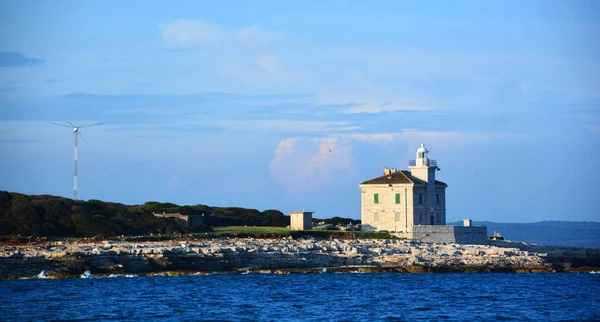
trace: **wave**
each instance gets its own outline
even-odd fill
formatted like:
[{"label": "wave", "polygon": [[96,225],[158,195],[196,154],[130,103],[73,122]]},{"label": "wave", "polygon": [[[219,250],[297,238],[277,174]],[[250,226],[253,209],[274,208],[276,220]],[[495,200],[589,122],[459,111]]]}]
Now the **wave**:
[{"label": "wave", "polygon": [[133,274],[111,274],[107,277],[110,278],[126,277],[129,278],[136,277],[139,275]]}]

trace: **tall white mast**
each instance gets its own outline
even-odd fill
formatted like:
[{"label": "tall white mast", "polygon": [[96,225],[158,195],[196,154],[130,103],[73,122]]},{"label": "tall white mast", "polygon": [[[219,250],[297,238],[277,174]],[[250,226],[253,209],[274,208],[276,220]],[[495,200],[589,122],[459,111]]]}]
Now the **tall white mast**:
[{"label": "tall white mast", "polygon": [[74,166],[73,195],[73,199],[77,201],[77,188],[78,166],[78,136],[80,132],[79,129],[96,125],[100,125],[102,123],[87,124],[83,124],[79,126],[74,126],[71,122],[67,122],[69,125],[50,122],[52,124],[60,126],[72,128],[74,135]]}]

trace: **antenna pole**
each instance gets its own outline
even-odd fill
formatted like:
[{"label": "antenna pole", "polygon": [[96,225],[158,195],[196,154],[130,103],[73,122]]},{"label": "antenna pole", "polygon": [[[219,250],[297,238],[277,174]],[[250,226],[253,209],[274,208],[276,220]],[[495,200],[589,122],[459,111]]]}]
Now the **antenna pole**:
[{"label": "antenna pole", "polygon": [[77,187],[78,165],[78,135],[80,134],[79,129],[84,127],[88,127],[102,124],[103,123],[82,124],[76,127],[72,122],[68,122],[67,121],[68,125],[51,122],[49,123],[58,126],[67,127],[72,129],[74,134],[74,164],[73,195],[73,200],[77,200]]},{"label": "antenna pole", "polygon": [[76,200],[77,198],[77,178],[78,158],[78,137],[79,131],[76,127],[74,130],[74,195],[73,199]]}]

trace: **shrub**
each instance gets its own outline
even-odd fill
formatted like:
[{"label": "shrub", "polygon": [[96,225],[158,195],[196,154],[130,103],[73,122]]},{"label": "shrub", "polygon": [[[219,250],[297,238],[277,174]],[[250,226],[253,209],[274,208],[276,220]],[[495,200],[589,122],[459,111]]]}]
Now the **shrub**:
[{"label": "shrub", "polygon": [[314,227],[313,230],[338,230],[338,229],[335,225],[331,224],[325,224],[325,225]]}]

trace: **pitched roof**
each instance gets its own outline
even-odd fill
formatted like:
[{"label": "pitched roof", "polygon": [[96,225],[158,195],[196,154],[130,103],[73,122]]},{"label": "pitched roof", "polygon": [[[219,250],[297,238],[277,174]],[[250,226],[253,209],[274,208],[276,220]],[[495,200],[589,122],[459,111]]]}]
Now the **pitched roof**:
[{"label": "pitched roof", "polygon": [[[401,170],[396,172],[369,180],[361,183],[361,184],[409,184],[411,183],[421,185],[426,185],[426,182],[423,180],[413,176],[409,171]],[[442,185],[447,186],[447,184],[443,182],[436,180],[436,185]]]}]

